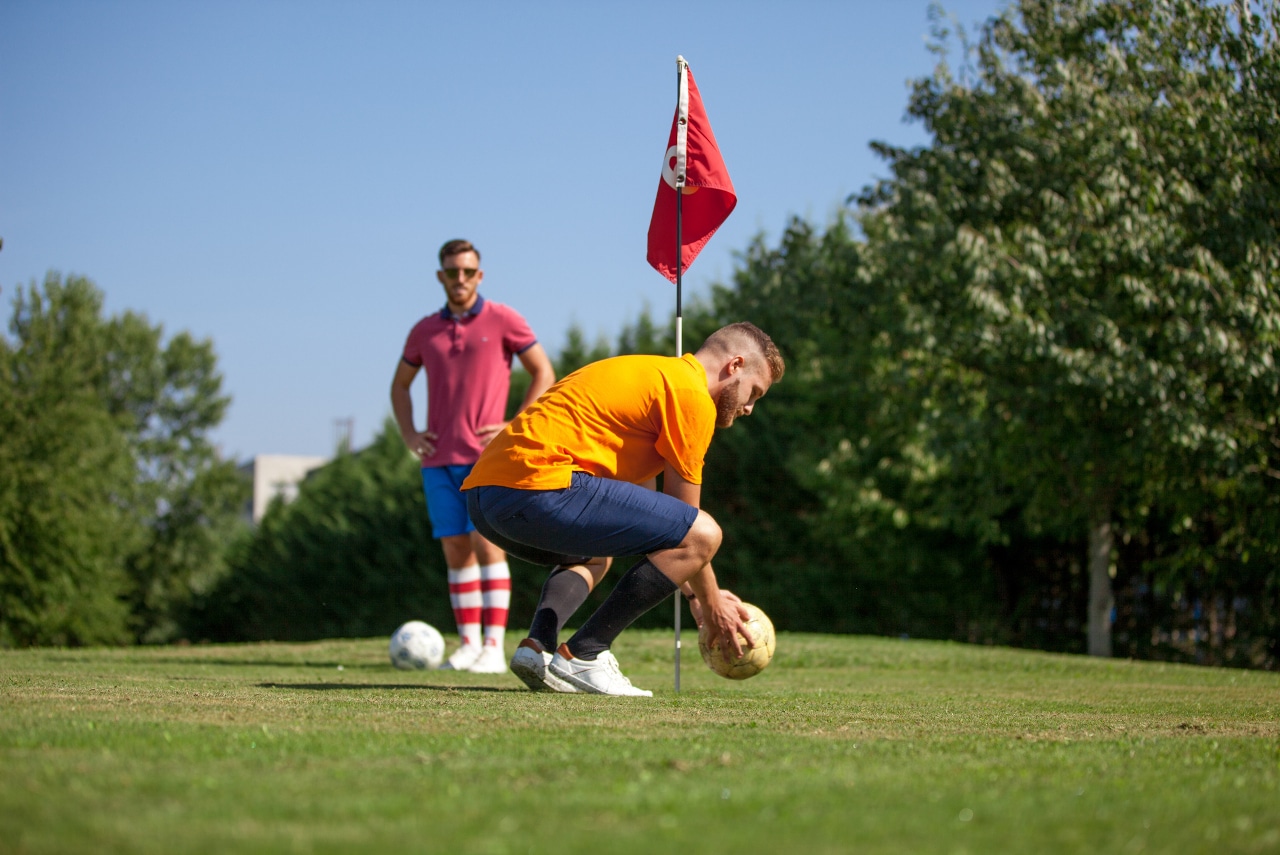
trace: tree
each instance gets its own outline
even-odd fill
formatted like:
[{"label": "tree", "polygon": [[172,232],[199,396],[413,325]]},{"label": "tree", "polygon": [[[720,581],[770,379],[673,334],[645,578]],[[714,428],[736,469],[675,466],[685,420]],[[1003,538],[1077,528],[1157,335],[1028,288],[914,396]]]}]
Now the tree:
[{"label": "tree", "polygon": [[665,331],[659,331],[653,322],[650,307],[646,304],[634,322],[627,324],[619,334],[616,355],[638,354],[661,355],[673,355],[674,342],[666,343],[675,337]]},{"label": "tree", "polygon": [[129,639],[125,561],[146,536],[130,511],[136,496],[133,462],[128,440],[102,394],[109,373],[101,357],[108,338],[100,320],[102,297],[86,280],[73,278],[64,283],[50,275],[43,289],[18,290],[9,327],[13,340],[0,337],[0,645],[120,643]]},{"label": "tree", "polygon": [[933,401],[946,401],[928,420],[951,452],[947,463],[969,473],[980,496],[1008,495],[1025,525],[1058,533],[1088,532],[1089,652],[1109,656],[1117,532],[1134,535],[1162,496],[1199,494],[1204,482],[1233,478],[1258,465],[1259,439],[1274,435],[1280,299],[1277,289],[1276,44],[1277,6],[1237,4],[1231,9],[1202,0],[1024,0],[984,28],[974,64],[954,79],[945,63],[914,89],[908,113],[925,123],[933,142],[911,151],[880,145],[894,176],[863,196],[864,224],[879,276],[908,303],[908,318],[897,341]]},{"label": "tree", "polygon": [[990,639],[993,594],[978,540],[926,511],[926,501],[938,488],[937,464],[921,430],[921,398],[911,394],[912,377],[894,351],[892,333],[904,320],[899,297],[873,274],[864,241],[855,237],[852,220],[841,216],[823,234],[798,219],[791,222],[775,248],[757,238],[741,256],[731,285],[714,287],[710,305],[693,304],[685,327],[691,346],[722,324],[749,319],[771,335],[785,356],[788,370],[752,416],[717,436],[708,454],[704,503],[726,531],[717,571],[749,597],[759,597],[779,625],[792,629]]},{"label": "tree", "polygon": [[274,502],[255,531],[232,552],[227,573],[195,603],[186,628],[193,638],[226,641],[253,640],[308,640],[335,637],[388,635],[404,620],[421,619],[438,626],[452,623],[444,562],[439,549],[432,549],[429,521],[423,505],[419,461],[405,447],[394,421],[389,419],[371,445],[359,452],[342,454],[302,482],[294,502]]},{"label": "tree", "polygon": [[561,378],[585,365],[612,355],[608,342],[602,337],[598,337],[592,345],[588,346],[585,335],[579,325],[574,321],[566,332],[566,343],[562,348],[556,361],[556,377]]},{"label": "tree", "polygon": [[220,423],[231,400],[221,393],[221,382],[211,341],[197,341],[183,331],[164,342],[161,326],[152,326],[145,317],[128,311],[108,322],[108,403],[123,422],[138,467],[140,498],[135,507],[148,532],[145,544],[126,563],[133,582],[130,602],[140,640],[154,642],[171,640],[180,634],[180,621],[193,596],[205,590],[225,571],[225,548],[244,526],[240,514],[249,490],[232,461],[221,460],[207,434]]},{"label": "tree", "polygon": [[88,279],[48,274],[43,286],[18,290],[8,339],[0,341],[0,394],[5,400],[0,458],[4,462],[0,493],[0,584],[5,592],[0,625],[0,644],[111,643],[135,639],[162,641],[173,637],[189,595],[219,573],[222,552],[233,531],[248,488],[229,462],[219,460],[206,434],[219,423],[226,406],[211,344],[182,333],[165,342],[162,329],[132,312],[104,319],[101,294]]}]

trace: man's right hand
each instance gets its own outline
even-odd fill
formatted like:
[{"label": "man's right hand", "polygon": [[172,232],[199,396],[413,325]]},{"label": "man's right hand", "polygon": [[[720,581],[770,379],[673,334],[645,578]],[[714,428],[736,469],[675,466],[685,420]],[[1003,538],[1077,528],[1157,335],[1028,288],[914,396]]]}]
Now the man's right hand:
[{"label": "man's right hand", "polygon": [[701,612],[703,621],[709,624],[710,641],[713,646],[718,643],[724,653],[739,659],[743,654],[743,639],[747,648],[755,647],[756,641],[746,626],[745,621],[750,616],[739,597],[722,589],[715,608],[709,608],[704,603]]},{"label": "man's right hand", "polygon": [[438,435],[433,432],[427,431],[422,433],[415,432],[402,434],[402,438],[408,447],[424,461],[435,454]]}]

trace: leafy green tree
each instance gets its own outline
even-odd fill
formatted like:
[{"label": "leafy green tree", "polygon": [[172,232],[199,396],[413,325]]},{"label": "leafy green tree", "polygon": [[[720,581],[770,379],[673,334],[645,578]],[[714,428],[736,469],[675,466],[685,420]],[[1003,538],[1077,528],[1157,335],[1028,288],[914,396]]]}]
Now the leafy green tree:
[{"label": "leafy green tree", "polygon": [[205,590],[223,571],[226,546],[244,526],[239,515],[249,489],[231,461],[221,460],[207,434],[221,422],[230,400],[223,393],[212,344],[182,332],[164,341],[163,329],[128,311],[108,322],[108,397],[110,408],[124,421],[139,471],[140,501],[135,505],[148,531],[145,545],[131,556],[127,565],[133,581],[131,603],[135,623],[142,641],[168,641],[181,634],[180,620],[193,595]]},{"label": "leafy green tree", "polygon": [[[6,644],[118,642],[132,638],[158,642],[174,637],[190,593],[208,584],[220,572],[222,551],[234,533],[247,488],[230,462],[219,460],[206,434],[220,422],[226,407],[212,345],[182,333],[164,342],[163,330],[133,312],[103,318],[101,293],[85,278],[48,275],[42,288],[19,289],[10,326],[12,340],[3,341],[5,424],[0,451],[6,461],[0,494],[0,526],[7,597],[3,620]],[[95,617],[71,619],[92,602]]]},{"label": "leafy green tree", "polygon": [[[1088,532],[1089,652],[1109,656],[1117,534],[1133,535],[1162,495],[1197,492],[1192,472],[1226,479],[1256,464],[1257,438],[1275,424],[1280,293],[1277,289],[1275,114],[1276,7],[1268,2],[1254,14],[1201,0],[1024,0],[984,28],[973,65],[954,78],[945,63],[915,87],[909,110],[933,136],[930,145],[909,151],[880,145],[894,175],[861,199],[868,211],[863,220],[877,273],[909,306],[900,349],[940,407],[925,417],[980,496],[1006,496],[1027,526],[1063,535]],[[990,507],[974,518],[996,519]]]},{"label": "leafy green tree", "polygon": [[82,644],[119,643],[129,640],[128,579],[123,566],[146,536],[131,510],[137,495],[133,459],[127,437],[102,393],[110,373],[102,357],[109,337],[100,320],[102,297],[86,280],[71,277],[65,284],[52,274],[41,288],[18,289],[8,330],[13,338],[0,338],[0,645]]},{"label": "leafy green tree", "polygon": [[616,355],[634,354],[669,355],[674,354],[674,330],[670,327],[660,331],[654,323],[649,305],[646,303],[641,312],[634,322],[625,325],[618,338]]},{"label": "leafy green tree", "polygon": [[585,365],[613,355],[606,339],[598,336],[594,343],[589,345],[581,327],[574,321],[566,332],[566,343],[561,349],[555,363],[557,378],[562,378]]},{"label": "leafy green tree", "polygon": [[423,503],[420,470],[416,457],[408,452],[393,421],[389,419],[371,445],[359,452],[342,454],[304,480],[293,503],[274,502],[254,532],[229,556],[229,571],[196,601],[187,624],[192,638],[216,640],[301,640],[390,634],[402,621],[419,618],[441,627],[452,625],[445,568],[440,550],[432,545],[429,522]]},{"label": "leafy green tree", "polygon": [[891,332],[902,323],[903,309],[896,297],[873,273],[850,219],[841,217],[821,235],[805,222],[793,220],[775,248],[757,238],[741,256],[731,285],[714,288],[709,305],[694,303],[685,329],[690,348],[721,324],[748,319],[769,333],[785,355],[788,371],[752,416],[718,435],[709,452],[704,503],[725,529],[725,544],[716,569],[745,596],[759,598],[779,625],[792,629],[890,634],[990,638],[994,595],[977,541],[915,510],[938,478],[919,430],[920,400],[906,393],[912,379],[891,347]]}]

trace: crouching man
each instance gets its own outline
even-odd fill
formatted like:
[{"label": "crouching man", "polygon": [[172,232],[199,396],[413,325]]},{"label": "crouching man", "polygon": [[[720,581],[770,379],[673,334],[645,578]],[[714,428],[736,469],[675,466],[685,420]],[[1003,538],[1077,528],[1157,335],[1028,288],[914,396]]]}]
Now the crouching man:
[{"label": "crouching man", "polygon": [[[729,428],[737,417],[748,415],[786,368],[771,338],[745,321],[717,329],[696,352],[679,357],[623,355],[588,365],[554,385],[491,441],[462,486],[474,527],[497,546],[527,561],[551,567],[529,633],[511,660],[511,670],[533,690],[643,696],[653,693],[632,686],[609,649],[623,630],[679,588],[683,590],[700,625],[706,622],[725,649],[741,654],[738,634],[750,640],[740,599],[718,587],[711,563],[723,539],[719,524],[699,507],[704,459],[716,427]],[[557,643],[561,629],[607,571],[612,556],[643,555],[625,574],[607,598],[566,643]],[[662,492],[651,489],[659,472],[664,476]]]}]

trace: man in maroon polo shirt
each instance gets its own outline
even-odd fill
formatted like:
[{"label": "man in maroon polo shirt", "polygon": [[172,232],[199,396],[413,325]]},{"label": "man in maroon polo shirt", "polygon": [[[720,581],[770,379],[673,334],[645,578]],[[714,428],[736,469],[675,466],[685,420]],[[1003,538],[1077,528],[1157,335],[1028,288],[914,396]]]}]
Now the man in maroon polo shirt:
[{"label": "man in maroon polo shirt", "polygon": [[[524,318],[507,306],[483,298],[477,290],[484,277],[477,248],[465,240],[451,240],[440,249],[438,279],[446,293],[444,309],[420,320],[410,332],[391,387],[392,409],[405,443],[421,458],[424,491],[434,536],[441,541],[448,570],[450,599],[462,644],[441,667],[483,673],[504,673],[507,669],[504,640],[510,596],[510,574],[505,553],[477,532],[467,515],[465,496],[458,490],[485,446],[504,427],[512,358],[517,356],[532,380],[520,408],[534,402],[554,381],[554,367]],[[427,371],[427,429],[420,432],[414,424],[411,385],[420,370]]]}]

